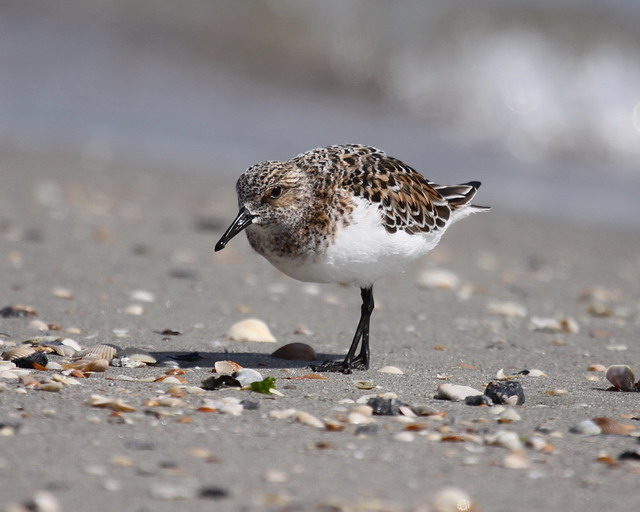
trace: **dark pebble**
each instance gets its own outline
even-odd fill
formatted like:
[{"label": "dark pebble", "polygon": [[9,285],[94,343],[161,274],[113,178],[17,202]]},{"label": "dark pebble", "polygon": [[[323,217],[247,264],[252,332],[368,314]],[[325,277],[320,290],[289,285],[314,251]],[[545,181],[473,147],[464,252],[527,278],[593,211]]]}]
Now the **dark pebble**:
[{"label": "dark pebble", "polygon": [[315,350],[308,344],[298,342],[294,342],[285,345],[279,348],[270,355],[273,357],[286,360],[315,361],[317,357]]},{"label": "dark pebble", "polygon": [[255,401],[245,399],[240,402],[246,410],[258,410],[260,407],[260,403]]},{"label": "dark pebble", "polygon": [[366,425],[361,425],[356,428],[354,432],[355,435],[374,435],[378,433],[380,429],[379,425],[373,424],[370,424]]},{"label": "dark pebble", "polygon": [[44,352],[38,351],[27,356],[19,358],[13,360],[17,367],[21,368],[30,369],[35,368],[34,364],[35,365],[39,365],[43,367],[47,365],[48,359]]},{"label": "dark pebble", "polygon": [[226,387],[230,387],[241,388],[242,384],[236,379],[229,375],[223,375],[218,377],[213,376],[203,380],[201,386],[204,390],[215,390],[220,389]]},{"label": "dark pebble", "polygon": [[509,381],[505,382],[490,382],[487,386],[484,393],[487,396],[492,400],[494,404],[507,404],[512,403],[509,397],[517,396],[517,401],[516,405],[522,405],[525,401],[524,391],[520,383],[516,381]]},{"label": "dark pebble", "polygon": [[200,490],[199,494],[199,498],[206,499],[219,499],[226,498],[230,496],[230,492],[226,489],[219,487],[212,486],[210,487],[204,487]]},{"label": "dark pebble", "polygon": [[132,440],[125,442],[125,447],[129,449],[143,451],[152,451],[156,449],[156,443],[147,441]]},{"label": "dark pebble", "polygon": [[486,395],[474,395],[472,396],[468,396],[465,400],[465,404],[471,406],[481,406],[486,405],[490,406],[494,404],[491,399]]},{"label": "dark pebble", "polygon": [[623,452],[618,456],[618,460],[627,460],[640,461],[640,451],[638,450],[629,450]]},{"label": "dark pebble", "polygon": [[10,305],[0,309],[0,316],[4,318],[20,318],[33,316],[37,316],[37,311],[29,306],[14,305]]},{"label": "dark pebble", "polygon": [[402,406],[406,405],[406,404],[396,399],[370,398],[367,402],[368,406],[372,407],[374,415],[385,415],[394,416],[402,414],[399,409]]}]

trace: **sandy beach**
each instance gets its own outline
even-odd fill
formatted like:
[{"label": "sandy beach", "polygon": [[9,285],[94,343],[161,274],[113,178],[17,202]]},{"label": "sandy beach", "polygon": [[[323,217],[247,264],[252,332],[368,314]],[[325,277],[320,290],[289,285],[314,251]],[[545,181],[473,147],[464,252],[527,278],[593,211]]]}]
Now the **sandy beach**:
[{"label": "sandy beach", "polygon": [[[153,382],[171,370],[169,366],[113,367],[52,391],[41,390],[57,371],[31,370],[32,383],[0,378],[0,509],[11,510],[45,490],[61,510],[141,511],[196,510],[438,510],[435,502],[441,489],[453,486],[470,498],[476,511],[631,510],[637,505],[638,462],[617,460],[621,453],[637,449],[637,428],[626,430],[632,435],[582,435],[570,433],[571,427],[590,418],[607,417],[636,428],[640,413],[637,393],[611,392],[603,372],[588,371],[589,365],[627,364],[640,370],[640,239],[637,232],[609,227],[566,224],[560,219],[523,217],[498,208],[453,226],[437,249],[403,273],[378,282],[372,326],[372,369],[350,375],[326,374],[326,380],[290,379],[310,373],[306,362],[279,360],[268,355],[282,345],[298,341],[314,347],[320,360],[345,354],[358,318],[360,297],[356,288],[298,283],[280,274],[238,237],[222,253],[213,254],[213,246],[236,212],[233,172],[218,178],[137,167],[136,162],[103,162],[70,154],[34,154],[4,147],[0,154],[0,308],[20,304],[34,308],[36,316],[0,319],[0,352],[41,336],[72,338],[84,347],[107,343],[144,349],[161,361],[177,356],[184,384]],[[519,407],[478,407],[433,398],[439,385],[446,382],[482,389],[502,370],[506,376],[537,368],[544,376],[518,376],[527,400]],[[197,390],[219,360],[230,360],[275,379],[280,396],[237,389]],[[349,412],[366,396],[393,392],[406,405],[433,408],[432,416],[372,416],[365,425],[349,420]],[[234,342],[225,335],[233,323],[253,316],[267,322],[277,343]],[[88,402],[93,394],[121,400],[132,412],[95,407]],[[440,286],[426,290],[420,279],[439,277],[434,269],[449,271]],[[289,409],[306,412],[323,422],[321,428],[299,421]],[[401,369],[402,375],[377,372],[385,365]],[[510,432],[511,444],[498,440],[502,432]],[[243,403],[220,413],[224,405]],[[44,323],[56,330],[37,330]]]}]

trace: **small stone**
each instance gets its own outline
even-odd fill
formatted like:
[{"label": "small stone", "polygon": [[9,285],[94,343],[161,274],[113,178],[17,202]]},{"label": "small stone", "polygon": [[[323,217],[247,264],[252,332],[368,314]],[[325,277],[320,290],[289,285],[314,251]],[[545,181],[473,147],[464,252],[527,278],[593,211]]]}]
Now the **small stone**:
[{"label": "small stone", "polygon": [[232,325],[227,334],[230,339],[236,341],[261,342],[276,342],[276,340],[270,331],[266,323],[258,319],[251,318],[236,323]]},{"label": "small stone", "polygon": [[412,442],[414,441],[416,436],[413,432],[407,431],[402,431],[394,434],[393,437],[394,440],[402,442]]},{"label": "small stone", "polygon": [[508,381],[506,382],[490,382],[487,386],[484,393],[487,396],[496,404],[521,405],[525,402],[524,390],[519,382],[515,381]]},{"label": "small stone", "polygon": [[309,345],[304,343],[294,342],[285,345],[279,348],[270,355],[280,359],[289,360],[312,361],[317,359],[316,351]]}]

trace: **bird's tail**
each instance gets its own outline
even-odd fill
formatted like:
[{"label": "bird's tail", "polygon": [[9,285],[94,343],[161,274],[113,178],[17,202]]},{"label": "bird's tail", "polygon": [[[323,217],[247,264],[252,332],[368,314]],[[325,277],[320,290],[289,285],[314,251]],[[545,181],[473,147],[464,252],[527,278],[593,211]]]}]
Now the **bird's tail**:
[{"label": "bird's tail", "polygon": [[443,197],[447,202],[451,208],[452,212],[463,209],[466,210],[466,214],[491,210],[489,206],[482,206],[470,204],[477,192],[481,184],[478,180],[466,183],[457,185],[435,185],[434,187]]}]

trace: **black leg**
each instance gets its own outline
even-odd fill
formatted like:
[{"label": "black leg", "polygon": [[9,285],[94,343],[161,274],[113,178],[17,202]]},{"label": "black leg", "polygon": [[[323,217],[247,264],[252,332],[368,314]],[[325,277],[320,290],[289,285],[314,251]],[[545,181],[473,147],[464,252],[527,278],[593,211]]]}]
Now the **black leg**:
[{"label": "black leg", "polygon": [[[353,370],[365,370],[369,368],[370,353],[369,342],[369,334],[370,318],[374,308],[374,303],[372,287],[361,289],[362,302],[360,319],[352,342],[344,361],[326,361],[321,365],[312,367],[313,371],[326,372],[340,372],[348,374]],[[360,354],[356,357],[355,355],[359,344],[361,345]]]}]

